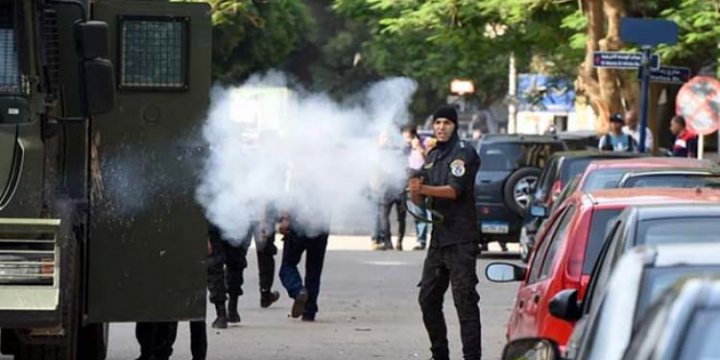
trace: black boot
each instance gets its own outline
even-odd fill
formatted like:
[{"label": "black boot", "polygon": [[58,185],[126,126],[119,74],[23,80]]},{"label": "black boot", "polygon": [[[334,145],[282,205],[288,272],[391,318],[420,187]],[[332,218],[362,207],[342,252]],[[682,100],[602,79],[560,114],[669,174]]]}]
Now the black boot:
[{"label": "black boot", "polygon": [[217,317],[212,324],[212,328],[221,329],[226,329],[228,326],[228,319],[226,307],[224,302],[215,304],[216,308]]},{"label": "black boot", "polygon": [[240,323],[241,319],[239,315],[237,307],[238,307],[238,297],[236,296],[230,296],[230,298],[228,304],[228,320],[226,320],[230,323]]},{"label": "black boot", "polygon": [[305,307],[309,297],[308,291],[304,288],[295,296],[293,305],[291,311],[291,317],[298,318],[302,316],[305,312]]},{"label": "black boot", "polygon": [[280,293],[278,291],[262,290],[261,291],[261,297],[260,301],[262,309],[263,308],[267,308],[277,301],[278,301],[280,297]]}]

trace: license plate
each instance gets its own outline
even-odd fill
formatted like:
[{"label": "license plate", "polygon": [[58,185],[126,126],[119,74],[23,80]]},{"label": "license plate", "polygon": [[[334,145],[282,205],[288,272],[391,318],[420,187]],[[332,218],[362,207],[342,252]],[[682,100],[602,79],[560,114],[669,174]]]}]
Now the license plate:
[{"label": "license plate", "polygon": [[482,233],[491,234],[505,234],[509,233],[509,224],[502,222],[482,222],[481,229]]}]

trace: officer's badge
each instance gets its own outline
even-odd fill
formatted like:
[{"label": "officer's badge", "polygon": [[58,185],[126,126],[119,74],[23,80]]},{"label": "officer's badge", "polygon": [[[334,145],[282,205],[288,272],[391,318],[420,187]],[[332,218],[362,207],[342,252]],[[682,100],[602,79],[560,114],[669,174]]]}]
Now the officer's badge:
[{"label": "officer's badge", "polygon": [[464,161],[460,160],[455,160],[450,164],[451,174],[457,177],[462,177],[465,173],[465,166]]}]

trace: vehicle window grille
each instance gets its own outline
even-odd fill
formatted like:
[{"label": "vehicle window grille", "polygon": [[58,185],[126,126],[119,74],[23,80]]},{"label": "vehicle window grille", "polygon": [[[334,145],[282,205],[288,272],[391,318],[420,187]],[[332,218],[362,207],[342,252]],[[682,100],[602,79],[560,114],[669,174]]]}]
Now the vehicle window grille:
[{"label": "vehicle window grille", "polygon": [[58,93],[60,70],[60,44],[58,26],[57,12],[52,9],[45,9],[42,14],[42,34],[44,42],[43,46],[44,54],[44,67],[46,82],[48,93],[54,96]]},{"label": "vehicle window grille", "polygon": [[120,88],[131,88],[164,90],[179,90],[186,89],[188,85],[187,59],[188,55],[187,48],[188,19],[176,17],[125,17],[120,19],[121,36],[120,43],[120,61],[121,65]]},{"label": "vehicle window grille", "polygon": [[17,23],[18,16],[16,12],[14,0],[0,0],[0,94],[11,94],[15,95],[21,93],[21,74],[19,66]]}]

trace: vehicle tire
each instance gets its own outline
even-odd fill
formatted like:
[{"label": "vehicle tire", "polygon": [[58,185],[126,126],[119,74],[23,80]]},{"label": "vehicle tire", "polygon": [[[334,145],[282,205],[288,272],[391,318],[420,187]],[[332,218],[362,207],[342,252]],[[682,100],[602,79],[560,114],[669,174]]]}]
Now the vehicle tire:
[{"label": "vehicle tire", "polygon": [[513,212],[522,217],[525,215],[527,207],[529,204],[529,198],[542,172],[540,169],[533,167],[526,167],[517,170],[510,175],[506,181],[503,188],[503,196],[506,206]]}]

